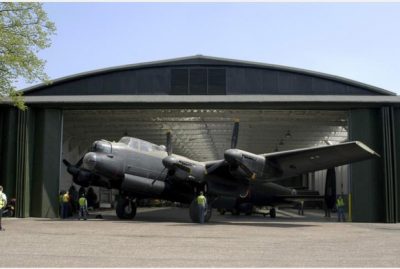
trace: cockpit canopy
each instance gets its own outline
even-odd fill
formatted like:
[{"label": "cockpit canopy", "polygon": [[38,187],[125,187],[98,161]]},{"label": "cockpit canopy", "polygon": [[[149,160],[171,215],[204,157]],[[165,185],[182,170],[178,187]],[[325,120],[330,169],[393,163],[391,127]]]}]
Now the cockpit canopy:
[{"label": "cockpit canopy", "polygon": [[166,147],[162,145],[161,146],[157,145],[151,143],[140,139],[129,137],[122,137],[119,142],[119,143],[123,143],[127,145],[131,148],[137,151],[144,152],[161,151],[165,152],[166,151]]}]

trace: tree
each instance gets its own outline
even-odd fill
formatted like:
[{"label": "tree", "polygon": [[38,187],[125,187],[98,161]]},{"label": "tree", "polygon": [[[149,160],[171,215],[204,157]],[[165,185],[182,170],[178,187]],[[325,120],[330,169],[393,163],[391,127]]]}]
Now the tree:
[{"label": "tree", "polygon": [[46,13],[43,9],[41,3],[27,2],[0,2],[0,99],[6,97],[10,97],[16,107],[22,109],[26,108],[21,92],[18,92],[13,85],[19,79],[23,79],[29,83],[39,80],[47,82],[48,78],[44,70],[45,61],[38,58],[37,53],[42,49],[49,47],[51,43],[50,36],[54,34],[56,29],[54,23],[49,20]]}]

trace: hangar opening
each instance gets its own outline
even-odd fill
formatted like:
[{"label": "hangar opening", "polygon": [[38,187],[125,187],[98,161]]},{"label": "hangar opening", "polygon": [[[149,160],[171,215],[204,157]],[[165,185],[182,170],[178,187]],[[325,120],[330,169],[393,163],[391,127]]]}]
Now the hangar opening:
[{"label": "hangar opening", "polygon": [[[316,146],[332,145],[348,141],[348,112],[337,110],[275,110],[249,109],[243,110],[237,109],[189,108],[187,109],[137,109],[115,110],[68,110],[64,111],[62,158],[75,164],[88,150],[94,141],[103,139],[111,141],[119,141],[121,137],[129,136],[145,140],[158,145],[165,145],[167,132],[171,131],[173,135],[173,153],[198,161],[208,161],[222,159],[224,151],[230,148],[230,143],[234,121],[239,120],[239,136],[237,148],[257,154],[297,149]],[[325,194],[326,170],[321,170],[277,183],[300,190],[318,191],[321,196]],[[349,177],[347,165],[336,168],[336,188],[337,192],[348,196],[349,190]],[[94,190],[103,206],[112,206],[117,192],[95,186]],[[61,173],[59,190],[67,190],[72,184],[71,175],[67,173],[66,169],[63,164],[60,169]]]}]

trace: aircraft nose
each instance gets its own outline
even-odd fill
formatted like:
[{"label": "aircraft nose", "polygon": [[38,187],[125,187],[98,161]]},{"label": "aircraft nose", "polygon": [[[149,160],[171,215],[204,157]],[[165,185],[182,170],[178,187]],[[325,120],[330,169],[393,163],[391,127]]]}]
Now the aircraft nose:
[{"label": "aircraft nose", "polygon": [[94,169],[96,165],[96,153],[92,152],[88,152],[90,153],[85,154],[83,161],[84,168],[88,169],[89,170],[94,170]]}]

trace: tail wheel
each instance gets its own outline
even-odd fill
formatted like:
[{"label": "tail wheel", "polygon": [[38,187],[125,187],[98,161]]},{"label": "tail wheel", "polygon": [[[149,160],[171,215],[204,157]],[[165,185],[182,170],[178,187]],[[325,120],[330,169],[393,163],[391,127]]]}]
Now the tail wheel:
[{"label": "tail wheel", "polygon": [[117,216],[121,219],[132,219],[135,217],[137,209],[137,205],[136,202],[129,199],[121,198],[118,202],[116,208],[116,212]]}]

